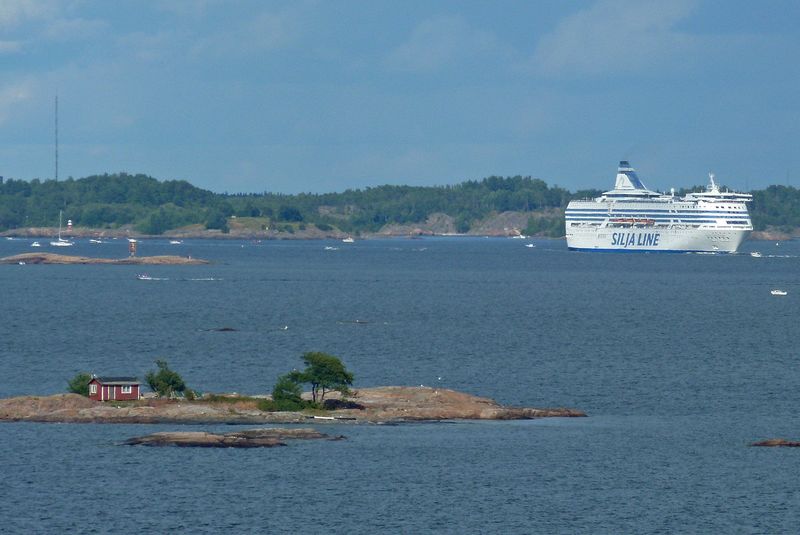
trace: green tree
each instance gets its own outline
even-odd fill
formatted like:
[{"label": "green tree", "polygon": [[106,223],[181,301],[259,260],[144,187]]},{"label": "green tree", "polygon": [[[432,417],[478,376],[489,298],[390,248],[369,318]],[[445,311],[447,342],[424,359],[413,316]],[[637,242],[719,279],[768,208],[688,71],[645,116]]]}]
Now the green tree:
[{"label": "green tree", "polygon": [[344,395],[350,394],[349,386],[352,386],[354,378],[353,374],[347,370],[339,358],[322,352],[306,352],[302,358],[307,367],[302,371],[290,372],[289,377],[297,383],[311,383],[312,403],[322,402],[327,391],[337,391]]},{"label": "green tree", "polygon": [[282,402],[286,401],[301,404],[302,402],[300,385],[296,379],[295,374],[289,373],[279,377],[278,380],[273,388],[272,395],[273,400]]},{"label": "green tree", "polygon": [[89,383],[92,378],[91,374],[84,372],[80,372],[74,376],[71,380],[68,381],[68,390],[69,392],[89,397]]},{"label": "green tree", "polygon": [[158,367],[158,372],[149,371],[144,377],[149,387],[160,397],[164,397],[171,398],[184,393],[187,389],[184,381],[178,373],[170,369],[166,361],[160,359],[155,362]]},{"label": "green tree", "polygon": [[303,217],[300,211],[296,207],[290,206],[282,206],[279,212],[279,216],[283,221],[292,222],[298,222],[303,221]]},{"label": "green tree", "polygon": [[224,233],[228,233],[230,229],[229,228],[226,216],[221,210],[215,208],[210,210],[204,223],[207,229],[219,229]]}]

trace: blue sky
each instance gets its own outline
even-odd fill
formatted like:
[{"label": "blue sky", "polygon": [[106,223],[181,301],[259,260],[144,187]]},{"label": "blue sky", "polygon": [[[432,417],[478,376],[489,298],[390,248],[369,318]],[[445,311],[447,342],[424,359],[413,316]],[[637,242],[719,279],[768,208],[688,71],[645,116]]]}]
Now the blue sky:
[{"label": "blue sky", "polygon": [[385,184],[442,185],[493,175],[530,175],[570,189],[611,187],[619,159],[630,159],[647,186],[658,190],[704,183],[712,170],[721,182],[737,188],[760,188],[773,183],[800,185],[800,31],[800,2],[699,0],[533,1],[274,1],[154,0],[148,1],[2,0],[0,4],[0,175],[25,179],[54,177],[54,96],[59,95],[60,178],[115,172],[144,173],[160,179],[182,179],[218,192],[327,192]]}]

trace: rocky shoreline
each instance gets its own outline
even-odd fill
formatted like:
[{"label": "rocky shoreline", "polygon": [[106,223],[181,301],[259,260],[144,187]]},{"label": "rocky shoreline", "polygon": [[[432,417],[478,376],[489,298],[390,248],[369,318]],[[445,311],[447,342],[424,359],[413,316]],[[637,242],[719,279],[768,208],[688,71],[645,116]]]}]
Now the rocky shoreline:
[{"label": "rocky shoreline", "polygon": [[25,253],[6,257],[0,258],[0,264],[77,264],[81,265],[90,264],[135,265],[196,265],[209,264],[209,261],[196,258],[167,255],[159,256],[128,257],[117,259],[63,255],[48,253]]},{"label": "rocky shoreline", "polygon": [[416,421],[460,420],[507,420],[552,417],[586,417],[585,412],[567,408],[531,408],[502,406],[493,400],[447,389],[392,386],[360,389],[349,398],[363,408],[310,412],[264,412],[257,409],[255,401],[188,401],[147,399],[123,402],[98,402],[76,394],[60,394],[48,396],[23,396],[0,400],[0,422],[104,423],[143,424],[163,423],[180,424],[252,424],[275,423],[364,423],[383,424]]},{"label": "rocky shoreline", "polygon": [[[160,235],[150,235],[141,233],[129,226],[114,229],[79,227],[69,230],[69,238],[86,239],[92,238],[113,239],[135,238],[140,240],[199,239],[280,240],[308,240],[343,239],[351,235],[336,229],[322,231],[313,224],[289,233],[275,229],[257,230],[236,224],[235,220],[231,220],[229,232],[224,233],[220,230],[206,229],[199,225],[169,230]],[[363,239],[378,238],[434,236],[463,237],[487,236],[494,237],[510,237],[519,236],[522,230],[526,227],[531,214],[519,212],[501,212],[476,225],[464,234],[456,233],[455,219],[445,214],[432,214],[426,221],[410,224],[390,224],[375,232],[363,232],[356,235]],[[37,239],[55,236],[58,228],[42,227],[23,227],[0,232],[0,237]],[[752,231],[748,239],[758,241],[784,241],[800,237],[800,228],[795,228],[788,232],[783,229],[769,228],[763,231]],[[552,217],[560,214],[552,211],[537,215]]]}]

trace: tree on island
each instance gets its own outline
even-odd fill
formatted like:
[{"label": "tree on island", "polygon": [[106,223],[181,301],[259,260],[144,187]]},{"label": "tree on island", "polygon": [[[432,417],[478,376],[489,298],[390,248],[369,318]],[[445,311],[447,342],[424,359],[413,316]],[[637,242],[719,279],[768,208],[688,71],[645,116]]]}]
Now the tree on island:
[{"label": "tree on island", "polygon": [[194,397],[193,392],[187,388],[183,379],[178,373],[170,369],[166,361],[160,359],[155,361],[159,369],[157,372],[150,371],[145,375],[145,379],[149,387],[160,397],[172,398],[181,395],[185,395],[192,398]]},{"label": "tree on island", "polygon": [[89,383],[92,379],[92,375],[86,372],[80,372],[74,376],[71,380],[68,381],[68,390],[69,392],[89,397]]},{"label": "tree on island", "polygon": [[324,401],[325,394],[330,391],[339,391],[344,397],[350,393],[349,387],[353,385],[354,375],[347,370],[339,358],[322,352],[308,352],[303,355],[302,359],[307,366],[305,370],[290,372],[286,377],[297,384],[311,383],[312,402],[315,403]]},{"label": "tree on island", "polygon": [[291,373],[279,377],[272,391],[272,401],[274,402],[271,407],[280,410],[300,410],[305,407],[301,395],[301,391],[300,384],[294,379]]}]

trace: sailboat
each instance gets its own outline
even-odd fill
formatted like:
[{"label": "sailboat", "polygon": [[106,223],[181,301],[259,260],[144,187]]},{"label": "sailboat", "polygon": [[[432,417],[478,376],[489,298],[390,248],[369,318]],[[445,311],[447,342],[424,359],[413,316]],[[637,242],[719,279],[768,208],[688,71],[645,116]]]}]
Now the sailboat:
[{"label": "sailboat", "polygon": [[58,239],[55,241],[51,241],[50,244],[52,246],[64,247],[69,246],[73,246],[74,242],[64,239],[63,240],[61,236],[62,226],[62,212],[60,209],[59,218],[59,224]]}]

